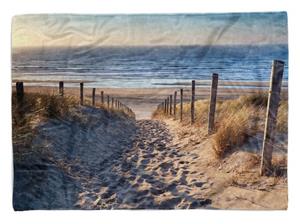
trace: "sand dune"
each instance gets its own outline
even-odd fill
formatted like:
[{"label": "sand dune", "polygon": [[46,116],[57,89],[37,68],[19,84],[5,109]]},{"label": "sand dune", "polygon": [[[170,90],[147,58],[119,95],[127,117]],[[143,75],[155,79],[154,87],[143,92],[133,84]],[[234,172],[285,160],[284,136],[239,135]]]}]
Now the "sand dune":
[{"label": "sand dune", "polygon": [[[135,131],[134,121],[107,112],[103,110],[89,107],[77,107],[72,112],[72,116],[64,119],[52,119],[38,126],[36,135],[32,142],[32,149],[42,149],[44,154],[48,155],[46,159],[33,158],[29,157],[33,161],[23,161],[24,164],[16,164],[15,168],[14,197],[14,206],[16,210],[31,209],[74,209],[79,195],[97,176],[100,171],[106,168],[121,156],[123,150],[131,144],[131,136]],[[27,164],[32,164],[29,168]]]}]

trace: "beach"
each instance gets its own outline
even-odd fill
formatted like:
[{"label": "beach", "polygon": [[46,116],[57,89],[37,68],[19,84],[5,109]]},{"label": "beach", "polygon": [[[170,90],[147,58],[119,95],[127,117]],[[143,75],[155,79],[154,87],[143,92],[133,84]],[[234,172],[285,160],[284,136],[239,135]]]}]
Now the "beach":
[{"label": "beach", "polygon": [[[140,112],[140,119],[136,120],[121,114],[117,111],[94,107],[87,105],[82,106],[74,104],[67,116],[54,116],[46,120],[40,120],[40,110],[28,110],[26,118],[28,125],[34,126],[32,131],[23,132],[24,127],[20,126],[22,134],[16,134],[15,139],[22,139],[15,142],[14,185],[14,206],[15,210],[46,209],[194,209],[200,208],[215,209],[287,209],[287,181],[286,176],[268,176],[260,177],[259,172],[259,158],[257,154],[261,146],[255,142],[242,146],[223,158],[217,158],[214,153],[212,140],[196,125],[184,125],[171,117],[167,118],[142,118],[148,116],[155,104],[150,100],[147,104],[139,104]],[[144,91],[140,90],[137,96],[129,89],[123,97],[123,101],[133,102],[138,96],[140,100],[156,93],[162,97],[171,89],[157,91],[152,90]],[[279,150],[274,150],[274,159],[281,160],[285,158],[286,154]],[[57,89],[31,88],[29,94],[40,91],[52,93]],[[105,90],[115,97],[120,94],[119,90]],[[66,94],[78,94],[78,89],[66,90]],[[43,102],[38,94],[36,101],[30,101],[35,105]],[[29,146],[23,144],[31,138]],[[59,95],[55,100],[64,100]],[[46,94],[44,100],[51,96]]]},{"label": "beach", "polygon": [[[14,201],[16,210],[41,209],[192,209],[200,208],[215,209],[287,209],[287,113],[288,83],[283,81],[281,92],[282,105],[279,109],[278,133],[276,137],[272,159],[274,173],[269,176],[260,176],[260,156],[263,139],[269,82],[220,81],[217,92],[216,133],[207,135],[207,110],[211,92],[210,81],[196,80],[195,96],[196,122],[191,125],[191,87],[188,81],[154,88],[107,88],[91,86],[91,82],[64,82],[63,96],[59,95],[58,81],[44,82],[40,87],[38,82],[24,82],[24,94],[36,96],[36,103],[28,102],[32,105],[42,105],[40,96],[44,96],[45,101],[54,102],[56,106],[46,106],[50,112],[59,110],[60,104],[55,101],[74,99],[71,106],[64,105],[71,110],[70,115],[53,117],[44,121],[40,119],[39,112],[28,110],[28,117],[32,117],[32,121],[25,120],[29,126],[35,125],[27,134],[33,138],[27,150],[42,149],[41,155],[33,156],[25,156],[17,150],[15,157],[27,158],[15,163],[15,192]],[[158,105],[177,90],[177,105],[179,105],[180,89],[183,89],[183,120],[181,121],[172,114],[166,114]],[[112,99],[117,100],[130,108],[135,114],[134,118],[122,113],[122,109],[112,106]],[[80,104],[80,83],[83,83],[83,105]],[[22,143],[23,127],[20,128],[21,135],[15,133],[15,138]],[[95,88],[95,106],[92,105],[93,88]],[[41,177],[37,179],[31,170],[41,173]],[[34,187],[26,190],[26,185],[34,182]],[[216,147],[225,152],[224,155],[218,154]],[[104,94],[104,105],[101,101],[101,90]],[[109,95],[110,105],[106,104]],[[13,83],[13,93],[16,87]]]},{"label": "beach", "polygon": [[289,54],[287,30],[287,15],[284,11],[263,13],[180,14],[111,14],[107,15],[53,14],[31,14],[14,16],[12,20],[12,52],[11,56],[12,90],[12,134],[14,167],[13,206],[15,210],[74,209],[245,209],[257,210],[287,209],[288,203],[287,174],[288,119],[288,88]]}]

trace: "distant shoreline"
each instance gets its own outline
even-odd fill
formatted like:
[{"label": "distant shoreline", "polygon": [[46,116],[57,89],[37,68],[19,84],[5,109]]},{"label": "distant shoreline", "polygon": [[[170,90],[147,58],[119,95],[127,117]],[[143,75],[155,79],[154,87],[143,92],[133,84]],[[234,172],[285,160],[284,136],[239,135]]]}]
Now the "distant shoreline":
[{"label": "distant shoreline", "polygon": [[[76,88],[78,84],[82,82],[85,83],[87,88],[116,88],[116,89],[120,88],[133,89],[140,88],[144,89],[161,88],[185,88],[190,86],[192,82],[174,82],[170,83],[166,82],[157,83],[153,83],[148,87],[138,86],[134,87],[116,86],[112,86],[98,85],[98,82],[91,80],[66,80],[64,82],[66,88]],[[237,89],[235,88],[256,89],[260,89],[264,90],[269,88],[269,81],[238,81],[220,80],[218,84],[219,88],[224,88],[231,89],[229,88]],[[56,87],[61,80],[32,80],[12,79],[13,87],[16,82],[24,82],[25,85],[36,87],[34,86],[47,87]],[[200,88],[204,88],[210,86],[212,80],[196,80],[196,86]],[[285,80],[281,83],[283,88],[288,88],[288,82],[289,81]]]},{"label": "distant shoreline", "polygon": [[[98,45],[93,46],[93,50],[98,49],[120,48],[173,48],[180,48],[184,47],[187,48],[191,48],[200,47],[198,48],[212,47],[211,43],[206,45],[200,44],[195,44],[191,45],[187,44],[175,45],[165,45],[167,44],[161,45],[127,45],[121,44],[123,45],[114,45],[96,46]],[[90,49],[92,47],[89,45],[83,45],[81,46],[72,46],[70,49],[70,46],[46,46],[48,47],[42,46],[16,46],[12,48],[13,52],[16,51],[36,50],[43,49],[51,50],[51,49],[55,50],[60,49],[64,50],[64,49],[68,50],[72,49],[77,50],[86,49],[86,48]],[[255,45],[251,44],[216,44],[212,46],[217,48],[228,47],[237,48],[244,47],[251,47],[251,48],[255,47],[259,48],[266,47],[275,47],[273,46],[279,47],[288,48],[288,43],[264,43]]]},{"label": "distant shoreline", "polygon": [[[149,88],[118,88],[96,87],[96,101],[100,101],[101,95],[100,97],[101,91],[104,91],[105,101],[106,104],[106,96],[108,95],[115,98],[119,100],[131,108],[135,113],[137,119],[149,119],[159,103],[167,97],[177,91],[178,97],[178,103],[179,101],[179,92],[180,88],[172,86],[171,87]],[[238,85],[237,88],[218,88],[218,99],[232,99],[244,95],[263,92],[267,92],[267,89],[251,88],[238,88]],[[25,81],[24,85],[25,93],[30,92],[50,94],[58,94],[58,81],[56,85],[52,87],[38,86],[28,86]],[[203,99],[209,99],[210,91],[210,86],[207,85],[203,87],[196,86],[196,100]],[[79,97],[79,82],[77,87],[65,87],[64,92],[65,96]],[[190,87],[181,87],[184,91],[183,90],[184,95],[183,99],[186,103],[190,100],[190,96],[191,92]],[[92,88],[85,86],[84,91],[84,98],[91,98],[92,94]],[[283,88],[282,92],[287,98],[287,88]],[[12,90],[15,91],[14,85]]]}]

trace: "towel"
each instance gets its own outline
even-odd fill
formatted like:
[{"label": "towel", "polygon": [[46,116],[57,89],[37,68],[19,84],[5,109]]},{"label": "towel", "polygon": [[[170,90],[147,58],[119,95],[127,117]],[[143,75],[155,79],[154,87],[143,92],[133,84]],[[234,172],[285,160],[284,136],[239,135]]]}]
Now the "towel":
[{"label": "towel", "polygon": [[30,210],[77,209],[91,210],[106,209],[221,209],[271,210],[287,209],[288,201],[287,170],[288,120],[288,51],[287,14],[283,12],[258,13],[184,14],[81,15],[67,14],[40,14],[18,15],[12,19],[12,129],[14,174],[13,191],[13,206],[16,211]]}]

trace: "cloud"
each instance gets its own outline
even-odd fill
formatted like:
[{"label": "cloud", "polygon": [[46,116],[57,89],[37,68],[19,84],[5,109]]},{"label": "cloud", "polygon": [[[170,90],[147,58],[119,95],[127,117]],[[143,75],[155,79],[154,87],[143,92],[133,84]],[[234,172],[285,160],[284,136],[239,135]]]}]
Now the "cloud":
[{"label": "cloud", "polygon": [[285,13],[235,13],[233,14],[195,14],[145,15],[47,15],[26,15],[14,17],[12,24],[12,41],[13,47],[28,47],[33,46],[37,47],[42,46],[48,47],[63,46],[80,46],[91,45],[100,46],[131,45],[135,46],[144,45],[199,45],[216,44],[220,45],[233,44],[274,44],[278,43],[283,44],[287,43],[287,17]]}]

